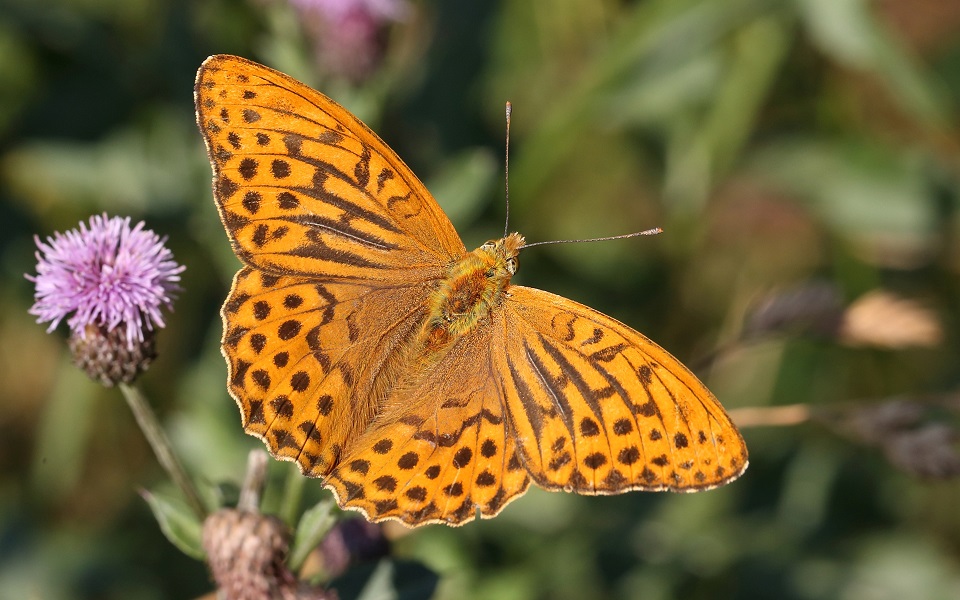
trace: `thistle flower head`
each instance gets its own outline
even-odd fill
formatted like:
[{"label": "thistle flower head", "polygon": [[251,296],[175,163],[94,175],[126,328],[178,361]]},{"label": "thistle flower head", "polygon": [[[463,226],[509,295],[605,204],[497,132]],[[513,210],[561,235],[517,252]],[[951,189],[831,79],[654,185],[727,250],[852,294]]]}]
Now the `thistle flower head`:
[{"label": "thistle flower head", "polygon": [[405,16],[409,7],[405,0],[289,0],[292,4],[303,10],[311,10],[323,13],[325,17],[334,22],[343,20],[353,14],[362,13],[381,21],[396,21]]},{"label": "thistle flower head", "polygon": [[361,81],[369,75],[381,61],[384,46],[382,36],[385,25],[405,19],[411,9],[406,0],[289,0],[302,14],[308,32],[315,40],[319,62],[332,72],[356,81]]},{"label": "thistle flower head", "polygon": [[145,332],[164,325],[161,307],[170,308],[184,267],[177,264],[162,238],[139,223],[131,228],[130,218],[91,216],[88,226],[81,221],[78,228],[62,234],[58,232],[44,242],[37,237],[37,275],[26,275],[36,285],[35,302],[29,312],[38,317],[38,323],[51,322],[48,331],[52,331],[65,317],[73,334],[85,338],[87,326],[94,325],[110,331],[119,326],[125,329],[124,339],[130,348],[143,341]]},{"label": "thistle flower head", "polygon": [[222,597],[240,600],[276,599],[281,600],[331,600],[337,598],[336,592],[329,592],[320,587],[299,580],[285,563],[291,540],[290,532],[284,523],[275,517],[254,512],[235,509],[221,509],[205,519],[202,532],[202,542],[212,574]]},{"label": "thistle flower head", "polygon": [[[161,308],[170,309],[184,267],[177,264],[162,238],[139,223],[131,227],[129,218],[92,216],[88,225],[82,222],[77,229],[55,234],[44,242],[36,237],[37,274],[25,276],[35,284],[35,302],[29,311],[40,323],[49,322],[48,331],[52,331],[65,318],[71,331],[71,342],[78,364],[92,360],[102,362],[106,357],[131,356],[152,356],[153,329],[165,326]],[[86,348],[86,358],[77,357],[77,348]],[[140,372],[142,365],[126,372]],[[139,351],[149,346],[144,354]]]}]

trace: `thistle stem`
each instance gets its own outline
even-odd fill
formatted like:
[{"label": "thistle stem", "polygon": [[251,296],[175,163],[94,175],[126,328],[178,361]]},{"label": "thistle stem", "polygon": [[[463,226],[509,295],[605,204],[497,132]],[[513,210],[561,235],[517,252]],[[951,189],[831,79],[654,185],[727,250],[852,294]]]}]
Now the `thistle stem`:
[{"label": "thistle stem", "polygon": [[205,519],[207,512],[196,489],[173,450],[172,446],[160,424],[154,412],[138,387],[120,382],[119,387],[125,398],[139,426],[151,447],[158,461],[181,491],[192,509],[201,520]]}]

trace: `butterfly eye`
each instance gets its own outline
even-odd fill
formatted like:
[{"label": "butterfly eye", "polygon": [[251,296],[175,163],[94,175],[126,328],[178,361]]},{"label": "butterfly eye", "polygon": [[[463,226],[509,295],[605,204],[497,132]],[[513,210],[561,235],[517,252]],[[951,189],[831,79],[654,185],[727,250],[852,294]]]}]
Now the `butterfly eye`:
[{"label": "butterfly eye", "polygon": [[517,270],[518,262],[516,257],[509,257],[506,261],[506,267],[510,274],[515,274],[516,270]]},{"label": "butterfly eye", "polygon": [[493,250],[495,246],[495,242],[491,241],[489,241],[483,244],[482,243],[481,249],[486,250]]}]

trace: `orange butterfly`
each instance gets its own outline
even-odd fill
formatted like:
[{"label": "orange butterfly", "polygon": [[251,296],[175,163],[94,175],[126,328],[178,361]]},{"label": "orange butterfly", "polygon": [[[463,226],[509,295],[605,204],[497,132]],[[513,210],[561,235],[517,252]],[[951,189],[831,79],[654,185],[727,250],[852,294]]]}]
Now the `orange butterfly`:
[{"label": "orange butterfly", "polygon": [[554,294],[509,283],[525,240],[516,232],[467,252],[455,229],[421,182],[378,136],[337,103],[284,74],[242,58],[220,55],[208,58],[198,71],[195,89],[197,117],[214,171],[214,193],[222,221],[243,266],[222,309],[229,390],[240,408],[245,431],[262,439],[277,458],[296,461],[305,475],[322,477],[342,507],[361,511],[370,520],[396,519],[411,526],[437,522],[455,525],[496,515],[534,481],[544,489],[608,495],[633,490],[698,491],[735,480],[748,465],[744,441],[717,400],[687,368],[648,338],[606,315]]}]

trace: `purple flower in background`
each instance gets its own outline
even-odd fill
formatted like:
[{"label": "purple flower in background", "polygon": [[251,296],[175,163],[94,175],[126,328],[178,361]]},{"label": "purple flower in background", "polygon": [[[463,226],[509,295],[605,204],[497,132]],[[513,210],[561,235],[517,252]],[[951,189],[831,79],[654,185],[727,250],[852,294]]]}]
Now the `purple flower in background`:
[{"label": "purple flower in background", "polygon": [[383,51],[381,35],[383,28],[391,22],[400,21],[406,17],[410,8],[405,0],[289,0],[304,16],[308,29],[316,42],[319,60],[331,71],[355,80],[360,80],[370,73],[378,64]]},{"label": "purple flower in background", "polygon": [[304,11],[316,11],[324,14],[324,16],[335,22],[342,21],[351,16],[361,13],[379,21],[396,21],[401,19],[406,15],[409,8],[405,0],[290,0],[290,3]]},{"label": "purple flower in background", "polygon": [[95,331],[106,334],[121,326],[120,338],[130,350],[145,342],[145,332],[164,326],[161,307],[169,308],[184,267],[177,264],[162,238],[139,223],[131,228],[130,219],[103,215],[90,217],[88,228],[82,221],[77,229],[49,237],[44,244],[37,236],[37,275],[26,277],[35,283],[35,303],[29,312],[38,317],[38,323],[51,322],[48,331],[52,331],[65,317],[74,337],[84,340]]}]

